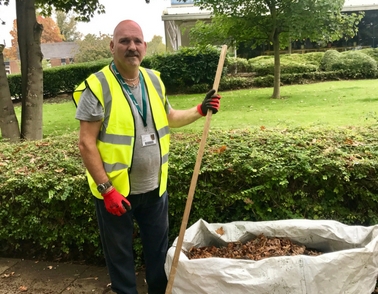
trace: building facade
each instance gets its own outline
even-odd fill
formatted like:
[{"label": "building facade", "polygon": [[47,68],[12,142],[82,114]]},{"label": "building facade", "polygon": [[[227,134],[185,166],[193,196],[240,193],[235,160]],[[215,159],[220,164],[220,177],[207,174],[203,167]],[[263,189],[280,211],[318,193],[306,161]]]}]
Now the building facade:
[{"label": "building facade", "polygon": [[[201,10],[196,6],[194,4],[194,0],[187,0],[186,2],[175,0],[171,0],[171,6],[166,8],[163,12],[162,17],[162,21],[164,22],[166,46],[168,51],[173,51],[178,50],[181,46],[190,46],[189,33],[190,28],[194,26],[197,20],[210,21],[211,17],[211,12],[207,10]],[[366,46],[377,47],[378,43],[378,39],[374,40],[378,34],[378,0],[346,0],[344,5],[343,12],[348,13],[361,11],[365,11],[365,18],[361,21],[359,29],[360,32],[365,31],[365,33],[358,35],[352,40],[347,40],[352,44],[356,43],[356,46]],[[347,46],[351,44],[346,44],[345,40],[341,40],[340,44]],[[306,46],[306,44],[301,44],[300,46]]]},{"label": "building facade", "polygon": [[[75,54],[78,52],[78,45],[74,42],[60,42],[56,43],[42,43],[41,48],[43,59],[47,64],[48,68],[49,67],[59,66],[73,63]],[[21,72],[20,67],[20,62],[21,61],[17,60],[4,61],[6,72],[8,74],[17,74]]]}]

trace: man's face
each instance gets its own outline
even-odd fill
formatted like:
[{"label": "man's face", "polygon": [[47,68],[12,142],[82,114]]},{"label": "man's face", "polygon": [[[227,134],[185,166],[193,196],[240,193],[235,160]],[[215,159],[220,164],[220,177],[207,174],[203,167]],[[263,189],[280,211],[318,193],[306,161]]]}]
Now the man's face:
[{"label": "man's face", "polygon": [[123,67],[128,68],[138,67],[142,61],[146,53],[146,42],[144,41],[143,34],[139,26],[133,23],[127,23],[119,25],[115,31],[113,38],[110,44],[110,48],[114,58],[115,62]]}]

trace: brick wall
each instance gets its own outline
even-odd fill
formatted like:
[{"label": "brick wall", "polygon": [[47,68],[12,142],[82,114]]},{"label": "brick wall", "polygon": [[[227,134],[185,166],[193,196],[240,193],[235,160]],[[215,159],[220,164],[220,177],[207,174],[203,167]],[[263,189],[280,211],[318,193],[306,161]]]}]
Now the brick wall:
[{"label": "brick wall", "polygon": [[14,60],[10,61],[9,62],[9,66],[10,74],[17,74],[21,72],[20,69],[18,62]]}]

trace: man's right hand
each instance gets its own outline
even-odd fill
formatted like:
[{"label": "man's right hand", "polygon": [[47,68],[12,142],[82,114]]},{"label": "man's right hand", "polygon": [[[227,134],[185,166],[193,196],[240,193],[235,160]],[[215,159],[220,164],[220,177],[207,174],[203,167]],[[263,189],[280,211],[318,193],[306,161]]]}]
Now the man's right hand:
[{"label": "man's right hand", "polygon": [[113,187],[111,190],[103,194],[102,195],[104,199],[104,202],[106,210],[110,213],[114,215],[120,216],[125,213],[129,210],[131,209],[131,205],[129,201]]}]

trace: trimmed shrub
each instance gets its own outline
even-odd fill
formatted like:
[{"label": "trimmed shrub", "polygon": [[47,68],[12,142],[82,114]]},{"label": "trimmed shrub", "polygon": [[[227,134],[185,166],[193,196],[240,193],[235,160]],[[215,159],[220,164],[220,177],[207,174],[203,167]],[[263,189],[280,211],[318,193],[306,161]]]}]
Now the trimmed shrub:
[{"label": "trimmed shrub", "polygon": [[12,98],[13,97],[16,99],[21,99],[22,88],[22,84],[21,75],[19,74],[11,74],[7,76],[8,80],[9,88]]},{"label": "trimmed shrub", "polygon": [[313,72],[317,71],[318,67],[318,66],[310,64],[304,64],[292,63],[290,64],[283,64],[281,67],[281,73],[284,74],[290,74],[294,73],[298,74],[305,73]]},{"label": "trimmed shrub", "polygon": [[341,53],[336,50],[327,50],[324,54],[324,55],[320,63],[320,70],[325,71],[331,71],[332,69],[333,64],[337,62],[339,60]]},{"label": "trimmed shrub", "polygon": [[340,54],[339,58],[331,63],[330,69],[334,71],[343,70],[346,78],[372,78],[376,77],[377,73],[377,62],[371,57],[361,52],[357,51],[347,51],[342,54]]},{"label": "trimmed shrub", "polygon": [[[287,54],[281,55],[281,84],[292,84],[326,80],[375,78],[378,74],[377,63],[374,58],[378,58],[378,49],[365,49],[358,51],[349,51],[341,53],[335,50],[329,50],[324,53],[319,52],[302,54]],[[165,84],[167,94],[194,93],[205,93],[213,86],[214,76],[218,66],[220,49],[210,46],[205,47],[183,48],[176,52],[148,56],[142,61],[142,66],[154,69],[161,73],[161,77]],[[226,57],[219,89],[223,91],[253,87],[272,87],[274,79],[274,56],[260,56],[248,60],[241,58]],[[51,68],[44,70],[44,97],[53,97],[63,92],[69,93],[73,91],[75,87],[92,73],[96,72],[109,63],[112,59],[105,59],[99,61],[69,65]],[[17,99],[21,98],[21,75],[9,75],[8,78],[11,95]],[[241,73],[240,77],[231,75],[237,71]],[[225,78],[228,71],[229,75]]]},{"label": "trimmed shrub", "polygon": [[251,72],[251,67],[247,59],[243,58],[228,57],[227,60],[228,60],[227,65],[228,63],[227,69],[227,73],[231,74],[236,73],[242,73]]},{"label": "trimmed shrub", "polygon": [[[150,56],[145,58],[142,63],[142,66],[154,69],[161,73],[161,77],[165,84],[166,88],[168,94],[177,93],[189,93],[206,92],[212,87],[219,60],[220,49],[212,46],[205,46],[207,47],[183,48],[176,52]],[[100,61],[74,64],[50,68],[44,70],[44,96],[51,97],[63,92],[73,92],[74,88],[91,74],[99,70],[103,67],[110,63],[111,59],[105,59]],[[12,97],[21,97],[21,74],[8,76],[8,78]],[[226,74],[227,62],[226,57],[222,74]]]},{"label": "trimmed shrub", "polygon": [[219,87],[219,91],[235,90],[240,89],[251,88],[253,85],[253,81],[251,78],[239,77],[223,77],[220,82]]},{"label": "trimmed shrub", "polygon": [[0,229],[0,252],[9,256],[26,254],[26,256],[36,255],[47,258],[64,255],[74,259],[79,258],[87,251],[89,260],[100,256],[101,252],[96,220],[94,214],[94,204],[86,180],[84,170],[77,147],[77,133],[53,139],[16,144],[0,143],[0,163],[1,169],[0,178],[1,182],[0,187],[1,192],[0,201],[0,217],[2,225]]},{"label": "trimmed shrub", "polygon": [[270,75],[274,75],[274,66],[273,62],[268,62],[270,63],[258,64],[254,64],[253,67],[253,72],[254,72],[256,77],[262,77]]},{"label": "trimmed shrub", "polygon": [[295,74],[282,74],[281,77],[281,83],[285,85],[298,84],[303,84],[316,82],[323,81],[339,80],[344,76],[344,72],[342,71],[320,72],[316,71],[318,72],[314,72]]},{"label": "trimmed shrub", "polygon": [[360,50],[360,52],[361,52],[371,57],[378,63],[378,48],[368,48]]},{"label": "trimmed shrub", "polygon": [[281,61],[282,61],[286,63],[292,62],[301,64],[305,65],[310,64],[319,67],[321,61],[324,55],[324,52],[310,52],[312,53],[298,54],[300,53],[291,54],[287,54],[281,55]]},{"label": "trimmed shrub", "polygon": [[272,75],[267,75],[265,76],[255,77],[253,80],[253,86],[256,87],[273,87],[274,83],[274,76]]},{"label": "trimmed shrub", "polygon": [[[209,222],[256,221],[302,218],[313,219],[331,219],[352,225],[373,225],[378,223],[378,151],[377,126],[362,128],[314,128],[276,129],[254,128],[242,130],[212,131],[203,158],[189,221],[189,225],[202,218]],[[1,143],[0,148],[0,188],[2,192],[0,198],[0,255],[10,257],[34,257],[51,259],[55,258],[92,261],[103,260],[94,206],[85,176],[77,145],[77,132],[64,136],[17,144]],[[171,242],[178,235],[198,151],[201,133],[187,134],[173,133],[170,154],[170,171],[168,180],[170,231]],[[140,240],[135,240],[137,259],[141,260]],[[135,236],[139,238],[137,230]]]},{"label": "trimmed shrub", "polygon": [[[309,72],[313,72],[317,71],[318,67],[318,66],[311,64],[302,64],[291,62],[290,62],[286,60],[281,62],[281,74],[288,74],[297,73],[297,74]],[[267,62],[263,64],[254,64],[253,68],[255,73],[258,77],[270,75],[274,75],[274,65],[273,60],[268,63],[269,62]]]},{"label": "trimmed shrub", "polygon": [[[191,48],[185,47],[173,53],[152,56],[151,63],[152,68],[156,69],[161,72],[161,77],[166,87],[168,93],[180,93],[187,92],[187,89],[197,84],[207,84],[209,89],[213,83],[219,60],[220,50],[212,46],[208,46],[204,47],[199,47]],[[227,67],[227,58],[223,67]]]}]

